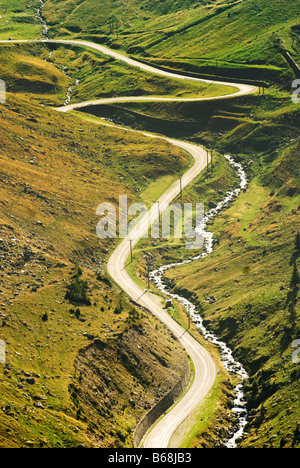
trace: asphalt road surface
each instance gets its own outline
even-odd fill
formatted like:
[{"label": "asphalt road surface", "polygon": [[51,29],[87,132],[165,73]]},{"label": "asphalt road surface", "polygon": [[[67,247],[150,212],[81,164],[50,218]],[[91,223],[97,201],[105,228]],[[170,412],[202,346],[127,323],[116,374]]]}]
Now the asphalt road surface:
[{"label": "asphalt road surface", "polygon": [[[143,448],[167,448],[174,432],[195,409],[208,393],[213,385],[216,374],[215,364],[211,356],[189,333],[185,333],[181,326],[175,322],[163,308],[161,304],[161,298],[149,292],[143,290],[131,279],[126,270],[126,265],[130,256],[130,239],[133,247],[145,233],[150,225],[158,218],[158,208],[154,206],[139,223],[122,242],[113,253],[108,262],[108,271],[111,276],[128,295],[136,302],[150,311],[162,322],[168,327],[179,340],[193,361],[195,369],[194,380],[188,391],[180,401],[173,408],[147,435],[143,442]],[[175,140],[165,139],[171,143],[189,152],[195,158],[195,165],[182,177],[182,188],[188,186],[207,165],[207,155],[205,150],[199,146]],[[168,207],[180,192],[180,182],[178,181],[171,186],[159,200],[160,211]]]}]

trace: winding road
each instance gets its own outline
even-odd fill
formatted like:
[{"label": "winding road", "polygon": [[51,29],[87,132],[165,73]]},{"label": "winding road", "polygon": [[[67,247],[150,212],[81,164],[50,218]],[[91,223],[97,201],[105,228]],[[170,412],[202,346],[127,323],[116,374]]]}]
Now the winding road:
[{"label": "winding road", "polygon": [[[176,430],[193,411],[205,397],[213,385],[216,374],[216,367],[211,356],[189,333],[185,333],[181,326],[169,316],[162,306],[160,297],[142,289],[132,280],[126,270],[126,263],[130,253],[130,239],[133,246],[138,242],[147,231],[149,226],[158,219],[158,211],[156,205],[146,214],[113,253],[108,262],[108,272],[120,286],[136,302],[147,309],[169,328],[179,340],[193,361],[195,368],[193,383],[189,390],[180,401],[148,434],[143,443],[143,448],[167,448],[173,434]],[[207,155],[204,149],[195,145],[170,139],[165,140],[189,152],[195,158],[195,165],[182,177],[182,188],[188,186],[194,179],[207,165]],[[168,207],[180,192],[180,182],[178,181],[167,190],[159,200],[159,205],[161,212]]]},{"label": "winding road", "polygon": [[[148,229],[158,219],[158,210],[154,205],[151,210],[145,215],[130,233],[119,245],[110,257],[107,265],[109,274],[115,281],[134,301],[147,309],[169,328],[178,339],[193,361],[195,371],[193,381],[185,394],[179,401],[146,435],[140,446],[144,448],[168,448],[173,434],[179,427],[195,410],[208,394],[215,380],[216,374],[216,367],[212,356],[190,334],[185,332],[179,324],[171,318],[163,308],[159,297],[147,291],[142,290],[131,278],[126,271],[126,264],[130,255],[130,239],[133,247],[141,239]],[[89,42],[77,40],[20,40],[16,41],[0,41],[0,43],[29,43],[40,42],[74,46],[92,49],[126,63],[131,66],[147,72],[171,78],[177,78],[182,80],[212,83],[212,81],[189,77],[157,69],[153,67],[139,62],[106,47]],[[241,96],[257,92],[258,88],[254,86],[233,83],[214,81],[213,83],[237,88],[236,93],[210,98],[196,98],[140,97],[120,97],[89,101],[65,106],[56,109],[61,112],[66,112],[93,105],[106,104],[121,102],[146,101],[194,101],[213,100]],[[147,133],[138,132],[152,138],[161,138],[191,154],[194,159],[194,164],[182,178],[182,188],[187,186],[207,167],[207,154],[204,149],[196,145]],[[178,180],[163,194],[159,201],[160,211],[165,210],[172,202],[180,192],[180,181]]]}]

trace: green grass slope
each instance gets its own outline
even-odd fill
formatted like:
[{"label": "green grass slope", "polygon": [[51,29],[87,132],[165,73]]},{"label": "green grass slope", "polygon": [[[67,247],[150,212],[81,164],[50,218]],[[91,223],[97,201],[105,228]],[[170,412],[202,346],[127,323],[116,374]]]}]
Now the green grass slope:
[{"label": "green grass slope", "polygon": [[[278,0],[269,1],[261,0],[194,2],[190,1],[170,2],[165,1],[157,2],[142,1],[114,2],[107,0],[99,12],[97,0],[87,0],[83,2],[58,2],[47,0],[43,11],[50,28],[50,36],[89,36],[97,41],[107,42],[116,47],[121,47],[133,52],[142,52],[146,55],[179,59],[208,60],[207,65],[215,65],[218,59],[218,68],[223,68],[222,62],[234,64],[238,68],[244,65],[269,65],[286,69],[286,63],[279,51],[279,46],[287,48],[295,57],[299,58],[299,18],[300,8],[298,2]],[[199,68],[204,64],[198,61]]]},{"label": "green grass slope", "polygon": [[[190,156],[168,144],[124,131],[96,125],[37,104],[44,90],[39,85],[40,76],[53,84],[49,95],[52,100],[59,99],[65,84],[58,69],[20,50],[3,63],[11,91],[0,111],[1,142],[0,147],[0,241],[1,273],[0,338],[6,342],[6,364],[0,366],[0,444],[2,448],[33,447],[86,447],[131,446],[133,430],[138,419],[177,382],[188,363],[185,353],[161,325],[134,307],[106,277],[103,264],[115,244],[111,241],[98,239],[96,233],[97,222],[96,209],[99,203],[112,202],[117,208],[119,194],[127,194],[129,201],[145,199],[148,203],[164,191],[164,179],[171,182],[190,164]],[[32,85],[32,89],[23,88],[16,79],[20,72]],[[159,352],[159,360],[151,353],[154,346]],[[141,349],[133,352],[139,339]],[[97,362],[100,358],[102,365],[96,372]],[[90,370],[94,365],[96,374],[91,375]],[[52,79],[58,76],[60,86]]]},{"label": "green grass slope", "polygon": [[[142,51],[151,56],[180,59],[209,60],[209,65],[215,65],[217,59],[222,69],[222,61],[233,64],[238,68],[246,64],[267,65],[285,68],[287,64],[278,51],[278,46],[286,47],[295,57],[299,59],[299,5],[297,1],[279,0],[256,0],[232,1],[216,0],[208,2],[185,0],[175,2],[165,1],[150,2],[146,0],[135,1],[131,0],[126,2],[107,0],[99,6],[98,0],[74,1],[63,1],[47,0],[43,7],[43,16],[48,24],[50,37],[85,37],[134,51]],[[1,15],[0,38],[27,38],[31,32],[31,39],[42,34],[42,27],[39,20],[35,18],[39,5],[37,1],[29,5],[11,0],[10,2],[0,2]]]},{"label": "green grass slope", "polygon": [[[191,136],[192,140],[215,148],[214,169],[201,176],[192,189],[184,192],[182,201],[204,201],[206,209],[222,199],[224,192],[234,186],[234,175],[224,164],[222,153],[229,153],[244,164],[249,178],[249,185],[246,191],[207,228],[215,234],[215,252],[207,258],[167,271],[166,277],[174,291],[194,300],[201,311],[207,326],[228,343],[235,356],[247,368],[250,378],[245,388],[249,412],[248,426],[241,447],[262,448],[280,447],[285,448],[299,447],[299,364],[293,360],[293,342],[299,338],[299,278],[296,273],[299,268],[299,208],[300,204],[299,183],[299,105],[293,103],[287,93],[282,93],[280,100],[276,94],[271,93],[267,95],[238,99],[233,103],[218,103],[215,109],[210,108],[210,115],[198,135]],[[170,242],[149,241],[148,247],[155,266],[186,258],[192,254],[184,249],[184,242],[171,239]],[[136,268],[136,276],[146,277],[144,253],[145,245],[140,245],[140,266]],[[200,436],[194,439],[192,445],[196,447],[207,447],[207,439]],[[177,118],[185,111],[182,107],[177,110]],[[211,447],[216,443],[210,432]],[[216,298],[215,302],[208,301],[211,296]]]},{"label": "green grass slope", "polygon": [[[186,357],[162,326],[137,311],[106,278],[103,265],[114,243],[99,241],[95,235],[97,205],[105,200],[117,204],[118,195],[127,193],[129,199],[150,202],[191,163],[186,154],[167,145],[121,130],[109,129],[39,106],[63,104],[68,88],[79,80],[71,95],[74,101],[119,95],[210,93],[211,89],[182,88],[181,83],[144,75],[91,51],[74,48],[9,45],[1,48],[1,73],[12,93],[6,106],[1,107],[0,123],[1,207],[1,338],[7,342],[8,365],[1,368],[0,446],[130,446],[132,429],[140,416],[178,379]],[[215,150],[214,170],[205,172],[183,196],[183,201],[204,201],[208,208],[221,199],[226,189],[235,187],[235,176],[221,155],[229,152],[245,165],[249,178],[249,188],[209,227],[215,234],[215,252],[204,260],[166,272],[172,289],[196,300],[208,326],[230,345],[236,358],[244,364],[250,376],[245,389],[249,411],[248,424],[241,448],[299,447],[299,363],[292,361],[293,341],[299,339],[299,158],[299,105],[291,102],[291,83],[294,76],[283,54],[286,49],[299,62],[299,2],[282,0],[206,1],[104,1],[67,1],[47,0],[43,9],[51,37],[90,39],[135,54],[164,66],[215,76],[261,79],[274,84],[265,95],[203,103],[122,105],[105,111],[119,121],[140,128],[146,126],[174,136],[179,134]],[[223,377],[209,404],[211,427],[197,420],[187,445],[195,447],[216,447],[230,422],[227,413],[232,387]],[[0,1],[0,38],[42,38],[42,24],[36,17],[39,2]],[[150,248],[155,266],[188,256],[182,241],[140,243],[131,273],[142,281],[146,280],[145,248]],[[188,325],[182,309],[175,308],[176,317]],[[150,351],[159,346],[159,359]],[[213,294],[217,302],[207,300]]]},{"label": "green grass slope", "polygon": [[37,17],[37,12],[40,7],[40,3],[39,0],[35,0],[29,3],[25,0],[17,1],[19,0],[10,0],[6,1],[1,1],[0,6],[0,30],[1,38],[8,39],[12,37],[16,39],[29,39],[35,37],[41,36],[41,24]]},{"label": "green grass slope", "polygon": [[129,66],[95,51],[78,47],[64,46],[49,44],[0,44],[0,73],[1,79],[5,80],[8,92],[12,92],[29,96],[44,105],[59,106],[64,104],[69,93],[70,102],[80,102],[93,99],[120,96],[165,96],[186,98],[191,97],[207,97],[235,92],[236,88],[211,84],[188,82],[178,79],[165,79],[157,75],[147,73]]}]

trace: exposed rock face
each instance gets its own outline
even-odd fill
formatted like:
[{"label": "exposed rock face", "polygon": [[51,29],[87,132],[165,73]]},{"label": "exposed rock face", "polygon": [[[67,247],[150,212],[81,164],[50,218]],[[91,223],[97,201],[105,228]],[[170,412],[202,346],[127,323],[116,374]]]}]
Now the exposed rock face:
[{"label": "exposed rock face", "polygon": [[[147,323],[139,326],[134,326],[121,335],[117,339],[107,343],[97,340],[81,351],[76,363],[76,373],[80,382],[70,386],[70,390],[74,403],[77,408],[79,418],[88,419],[92,428],[90,436],[99,447],[132,446],[132,433],[138,421],[179,383],[189,370],[189,364],[186,356],[179,344],[172,339],[168,332],[164,337],[161,332],[155,329]],[[123,426],[122,417],[126,413],[126,431]]]}]

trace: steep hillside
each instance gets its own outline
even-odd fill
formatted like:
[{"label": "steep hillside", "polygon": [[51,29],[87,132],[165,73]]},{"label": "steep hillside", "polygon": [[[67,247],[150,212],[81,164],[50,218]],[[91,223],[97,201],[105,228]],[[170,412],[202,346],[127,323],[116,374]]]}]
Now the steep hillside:
[{"label": "steep hillside", "polygon": [[[285,67],[285,62],[278,53],[280,42],[299,58],[299,3],[286,0],[255,0],[231,1],[218,0],[202,1],[186,0],[168,1],[128,0],[128,2],[107,0],[99,6],[98,0],[70,1],[46,0],[42,8],[42,16],[47,21],[50,37],[76,36],[93,38],[96,42],[101,41],[110,43],[121,48],[143,50],[148,54],[159,56],[190,59],[209,59],[229,62],[255,64],[269,64]],[[36,13],[41,3],[37,0],[30,3],[0,0],[1,13],[0,36],[4,38],[33,37],[42,33],[41,23]]]},{"label": "steep hillside", "polygon": [[[218,0],[208,2],[183,0],[175,2],[164,1],[150,2],[146,0],[122,2],[114,2],[106,0],[104,8],[99,11],[96,0],[87,0],[83,2],[58,2],[48,0],[42,10],[50,29],[50,35],[61,36],[80,34],[81,37],[90,35],[96,41],[107,41],[116,47],[121,47],[133,52],[141,51],[152,56],[162,56],[168,58],[196,59],[209,60],[208,64],[215,65],[216,58],[219,62],[217,67],[223,68],[223,61],[238,64],[272,65],[286,68],[286,63],[280,53],[279,46],[285,47],[299,58],[299,42],[298,37],[300,5],[296,2],[274,0],[270,2],[263,0],[226,1]],[[203,65],[198,60],[198,66]]]},{"label": "steep hillside", "polygon": [[[107,279],[104,263],[115,245],[115,241],[100,241],[96,236],[96,207],[105,200],[117,205],[119,194],[148,204],[190,165],[190,157],[166,143],[84,120],[87,115],[62,115],[50,108],[67,102],[119,95],[211,96],[222,92],[216,86],[201,86],[144,74],[95,52],[76,47],[7,44],[0,49],[0,78],[5,80],[9,91],[7,104],[0,107],[0,242],[1,272],[0,339],[6,341],[7,363],[0,366],[0,447],[130,447],[137,419],[178,381],[188,363],[186,355],[166,329],[133,304]],[[292,359],[294,341],[299,339],[299,257],[299,188],[300,118],[299,105],[291,102],[291,82],[295,77],[285,52],[299,62],[299,2],[289,0],[212,0],[204,1],[92,0],[0,1],[0,39],[39,38],[45,37],[44,18],[51,38],[79,38],[104,43],[165,67],[227,78],[262,80],[272,85],[263,94],[218,102],[130,104],[95,108],[93,113],[136,128],[144,128],[173,136],[181,136],[214,150],[214,165],[183,193],[181,201],[205,203],[206,208],[213,208],[229,189],[236,187],[236,175],[222,155],[229,153],[244,165],[249,179],[248,188],[208,228],[214,232],[215,250],[209,257],[168,271],[165,278],[172,290],[194,300],[208,327],[228,344],[250,375],[245,387],[249,416],[241,448],[299,448],[299,363]],[[183,444],[194,447],[217,447],[228,431],[233,382],[221,374],[209,399],[204,423],[196,414],[193,429]],[[148,269],[145,251],[149,249],[154,267],[189,257],[182,240],[154,241],[139,243],[129,272],[146,285]],[[182,308],[175,305],[173,315],[187,327],[189,322]]]},{"label": "steep hillside", "polygon": [[99,6],[98,0],[63,1],[47,0],[42,4],[37,0],[30,3],[0,0],[0,39],[41,38],[45,36],[45,24],[47,24],[47,36],[51,38],[84,38],[96,42],[105,43],[115,48],[120,48],[129,53],[161,61],[172,68],[182,68],[202,74],[261,80],[271,83],[280,81],[286,83],[290,81],[290,67],[287,61],[286,50],[297,60],[300,60],[299,49],[299,3],[286,0],[251,0],[235,1],[213,0],[206,2],[189,0],[150,2],[146,0],[130,0],[126,2],[107,0]]},{"label": "steep hillside", "polygon": [[179,79],[165,78],[136,69],[95,51],[80,47],[51,44],[7,44],[0,44],[0,73],[1,79],[5,80],[8,92],[26,95],[44,105],[57,107],[70,102],[81,102],[95,98],[107,98],[116,96],[163,95],[177,96],[182,98],[200,96],[207,97],[235,92],[235,88],[207,83],[185,82]]},{"label": "steep hillside", "polygon": [[[238,361],[242,362],[250,377],[245,389],[249,412],[248,424],[241,447],[280,447],[284,448],[299,447],[299,364],[292,359],[294,351],[293,342],[299,338],[299,262],[299,209],[300,205],[299,182],[299,105],[293,104],[289,95],[271,92],[267,95],[237,99],[230,103],[220,102],[212,106],[200,104],[193,114],[195,121],[205,107],[206,120],[201,122],[201,131],[190,138],[214,149],[214,168],[202,175],[192,188],[185,191],[181,201],[203,201],[207,210],[214,207],[235,184],[234,172],[227,167],[222,154],[230,154],[243,163],[249,178],[249,186],[230,207],[209,224],[208,229],[214,233],[215,251],[209,257],[166,271],[166,280],[171,290],[193,300],[205,320],[206,326],[228,343]],[[140,254],[140,262],[136,262],[135,274],[146,280],[147,272],[144,255],[145,249],[150,251],[154,267],[191,257],[191,252],[186,252],[183,241],[173,239],[163,242],[149,241],[148,245],[140,244],[136,254]],[[191,113],[184,105],[167,110],[176,118]],[[192,442],[195,447],[207,447],[207,439],[199,437]],[[211,447],[215,447],[215,439],[211,438]]]},{"label": "steep hillside", "polygon": [[41,4],[39,0],[34,0],[30,3],[26,0],[7,0],[9,1],[1,0],[0,5],[0,33],[2,38],[7,39],[12,37],[20,39],[25,39],[40,36],[41,32],[41,23],[37,16],[37,12]]},{"label": "steep hillside", "polygon": [[[0,338],[6,342],[6,365],[1,364],[0,391],[1,404],[0,419],[0,447],[22,447],[131,446],[132,431],[140,417],[177,382],[189,363],[184,352],[165,329],[142,311],[136,309],[105,276],[103,264],[114,243],[98,239],[96,233],[98,204],[108,200],[117,206],[119,194],[127,194],[129,200],[143,200],[143,191],[147,190],[146,201],[151,201],[151,186],[155,192],[162,193],[164,177],[169,181],[190,164],[190,158],[184,153],[161,141],[156,141],[124,131],[92,124],[35,104],[20,92],[17,96],[10,95],[0,110],[1,141],[0,146],[1,195],[0,236],[1,275]],[[92,376],[87,375],[100,357],[103,367]],[[142,335],[141,351],[131,351]],[[151,353],[154,346],[159,352],[159,360]],[[127,361],[119,350],[124,353],[128,345]],[[140,369],[134,364],[137,358],[140,363]],[[36,75],[28,74],[33,83]],[[81,400],[81,393],[90,395]],[[31,67],[36,62],[30,58]],[[93,396],[97,394],[97,405]]]}]

